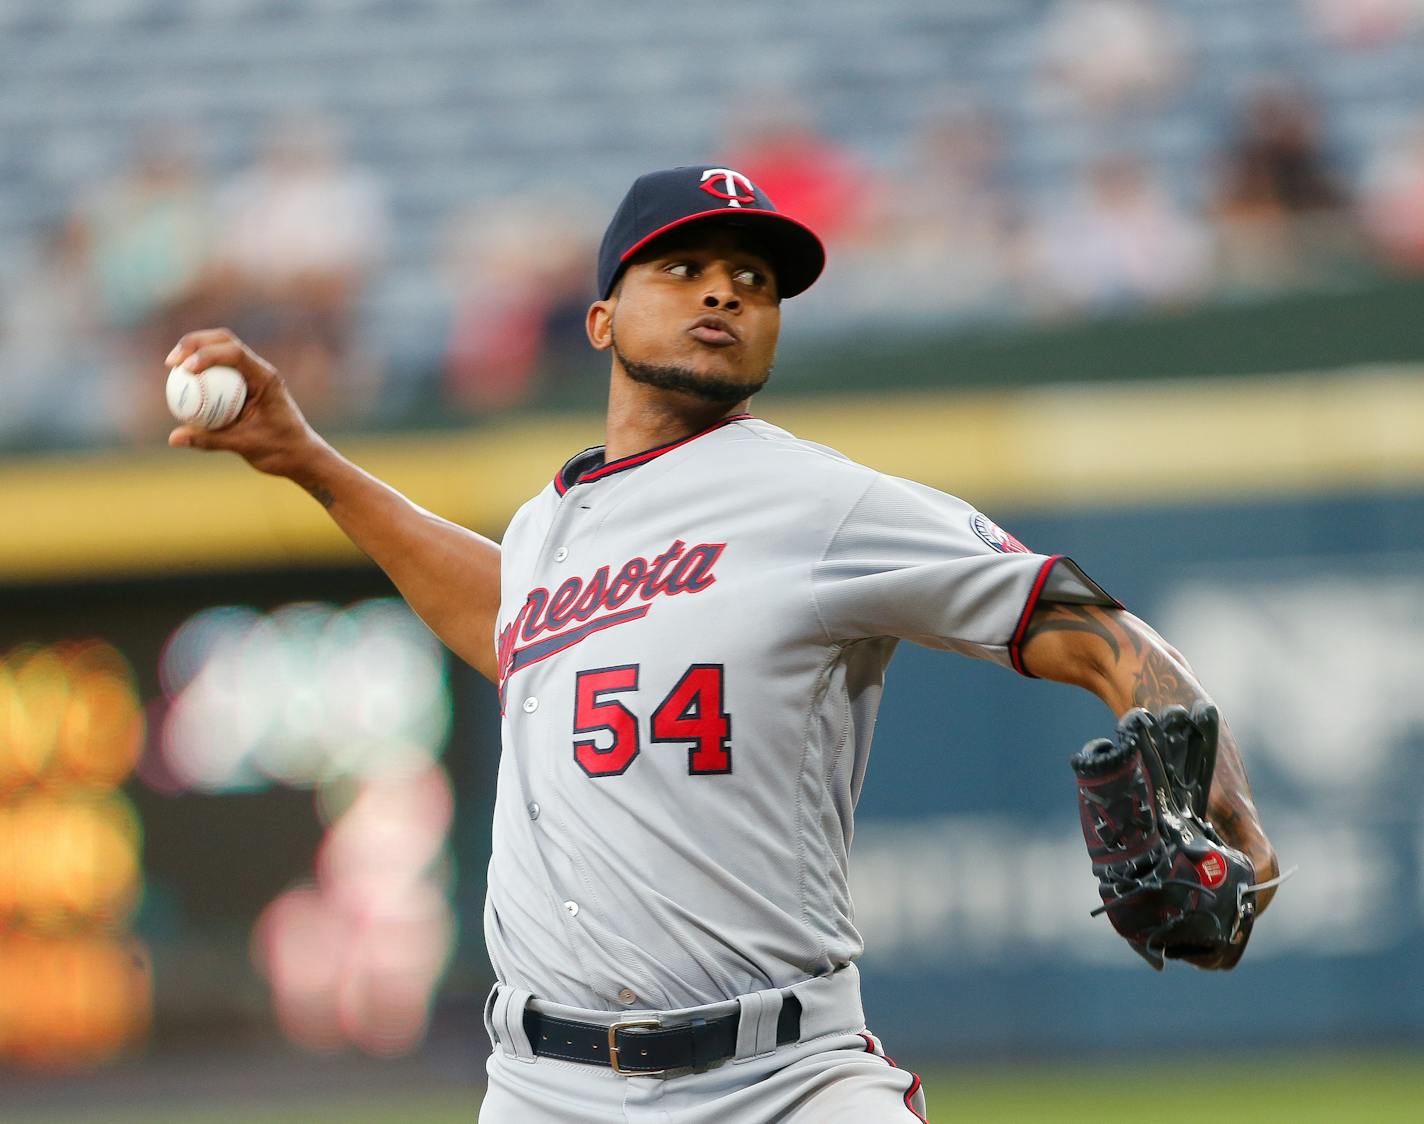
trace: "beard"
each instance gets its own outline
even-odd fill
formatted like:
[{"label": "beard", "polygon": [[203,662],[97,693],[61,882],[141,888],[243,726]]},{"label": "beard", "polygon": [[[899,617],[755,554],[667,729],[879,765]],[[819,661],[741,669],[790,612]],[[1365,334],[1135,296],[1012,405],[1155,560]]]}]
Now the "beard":
[{"label": "beard", "polygon": [[656,364],[633,361],[620,351],[615,337],[612,342],[614,355],[632,381],[660,389],[683,393],[715,405],[731,405],[743,401],[763,388],[772,373],[770,367],[758,374],[741,377],[721,377],[705,375],[687,366],[672,364]]}]

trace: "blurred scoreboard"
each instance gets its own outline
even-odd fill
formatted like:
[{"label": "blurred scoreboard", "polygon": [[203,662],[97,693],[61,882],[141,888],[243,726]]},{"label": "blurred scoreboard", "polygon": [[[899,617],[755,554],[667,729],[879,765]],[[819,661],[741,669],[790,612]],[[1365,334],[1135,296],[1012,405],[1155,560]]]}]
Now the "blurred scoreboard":
[{"label": "blurred scoreboard", "polygon": [[167,1036],[215,1035],[274,1023],[288,1039],[317,1050],[353,1046],[374,1054],[404,1053],[418,1045],[457,944],[457,867],[452,850],[457,784],[473,785],[474,756],[448,767],[447,750],[458,727],[478,727],[490,705],[472,672],[448,663],[444,650],[371,567],[16,587],[0,590],[0,1064],[68,1068],[98,1063]]},{"label": "blurred scoreboard", "polygon": [[0,658],[0,1053],[24,1062],[101,1057],[145,1032],[150,1014],[148,963],[141,944],[128,931],[141,895],[140,820],[131,800],[119,789],[139,760],[144,738],[143,709],[130,665],[111,642],[87,637],[15,645]]}]

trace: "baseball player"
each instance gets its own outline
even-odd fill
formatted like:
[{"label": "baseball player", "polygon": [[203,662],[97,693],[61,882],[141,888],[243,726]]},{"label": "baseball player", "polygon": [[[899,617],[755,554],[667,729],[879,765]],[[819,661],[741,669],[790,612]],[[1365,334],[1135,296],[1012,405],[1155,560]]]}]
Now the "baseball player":
[{"label": "baseball player", "polygon": [[[484,933],[498,981],[484,1011],[492,1047],[482,1122],[856,1122],[925,1119],[919,1078],[895,1066],[864,1024],[855,961],[862,949],[848,889],[848,847],[887,663],[902,638],[1091,689],[1116,712],[1198,704],[1206,697],[1180,655],[1063,556],[1035,554],[964,501],[912,482],[886,476],[752,415],[747,404],[772,371],[783,301],[807,289],[824,267],[821,242],[736,170],[700,165],[655,172],[637,179],[609,224],[598,258],[599,299],[587,311],[588,340],[611,361],[606,443],[573,455],[515,515],[500,545],[422,510],[342,457],[309,428],[274,369],[224,329],[189,333],[168,356],[169,365],[235,365],[250,383],[241,419],[226,431],[174,430],[171,445],[237,451],[259,470],[297,481],[386,573],[441,640],[496,684],[504,718]],[[1266,875],[1276,871],[1234,744],[1223,729],[1210,808],[1219,830]],[[1230,967],[1239,951],[1196,956],[1202,968]]]}]

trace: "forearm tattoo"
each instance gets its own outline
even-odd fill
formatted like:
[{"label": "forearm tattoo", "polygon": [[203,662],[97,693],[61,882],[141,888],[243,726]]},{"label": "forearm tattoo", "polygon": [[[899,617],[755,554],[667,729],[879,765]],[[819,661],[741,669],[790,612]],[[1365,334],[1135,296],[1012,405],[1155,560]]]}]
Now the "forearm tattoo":
[{"label": "forearm tattoo", "polygon": [[1132,683],[1132,705],[1157,713],[1170,705],[1181,705],[1189,709],[1196,702],[1207,697],[1189,678],[1182,667],[1162,650],[1139,644],[1137,651],[1139,665]]},{"label": "forearm tattoo", "polygon": [[1087,633],[1100,639],[1108,646],[1114,660],[1121,659],[1121,646],[1114,629],[1110,628],[1101,611],[1092,606],[1061,603],[1041,603],[1031,621],[1024,638],[1025,647],[1035,636],[1054,631]]},{"label": "forearm tattoo", "polygon": [[[1151,628],[1127,612],[1090,605],[1046,603],[1040,605],[1023,639],[1026,648],[1034,637],[1053,632],[1078,633],[1101,642],[1093,647],[1094,661],[1106,686],[1103,697],[1120,712],[1138,706],[1157,714],[1174,704],[1190,709],[1199,701],[1211,701],[1186,664]],[[1263,842],[1246,775],[1234,737],[1222,720],[1208,814],[1225,839],[1259,859],[1268,853],[1252,845]],[[1268,877],[1276,871],[1258,871],[1259,877]]]},{"label": "forearm tattoo", "polygon": [[334,502],[334,495],[327,489],[319,485],[313,485],[308,488],[309,494],[312,495],[323,508],[330,509]]}]

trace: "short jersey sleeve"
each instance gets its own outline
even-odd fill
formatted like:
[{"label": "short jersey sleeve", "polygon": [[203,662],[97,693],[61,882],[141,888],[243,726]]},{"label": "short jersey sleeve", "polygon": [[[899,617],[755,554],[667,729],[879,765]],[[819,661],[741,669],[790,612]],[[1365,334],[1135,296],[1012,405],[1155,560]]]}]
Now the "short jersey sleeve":
[{"label": "short jersey sleeve", "polygon": [[962,500],[914,482],[877,474],[836,529],[812,575],[813,596],[827,639],[835,644],[884,635],[999,662],[1025,673],[1018,650],[1031,613],[1039,600],[1119,605],[1067,557],[1033,553]]}]

